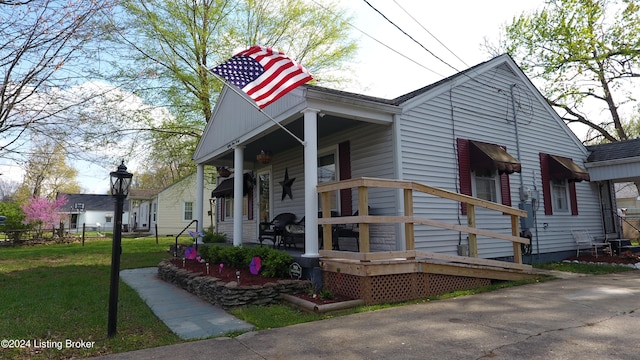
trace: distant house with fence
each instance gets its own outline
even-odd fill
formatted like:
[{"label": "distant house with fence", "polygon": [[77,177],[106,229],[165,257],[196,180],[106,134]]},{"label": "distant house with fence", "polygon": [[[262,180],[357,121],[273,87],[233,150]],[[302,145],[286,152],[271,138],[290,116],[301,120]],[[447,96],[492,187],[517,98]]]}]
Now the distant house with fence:
[{"label": "distant house with fence", "polygon": [[615,183],[617,208],[616,213],[622,229],[623,234],[623,238],[632,239],[636,239],[640,238],[640,196],[634,182],[627,182],[623,183]]},{"label": "distant house with fence", "polygon": [[[71,232],[82,232],[83,228],[88,231],[94,231],[109,232],[113,231],[114,222],[115,199],[112,195],[92,194],[76,194],[58,193],[57,197],[64,196],[68,199],[66,206],[62,212],[67,215],[63,220],[66,228]],[[123,223],[123,227],[126,231],[129,225],[129,204],[125,202],[124,206]]]}]

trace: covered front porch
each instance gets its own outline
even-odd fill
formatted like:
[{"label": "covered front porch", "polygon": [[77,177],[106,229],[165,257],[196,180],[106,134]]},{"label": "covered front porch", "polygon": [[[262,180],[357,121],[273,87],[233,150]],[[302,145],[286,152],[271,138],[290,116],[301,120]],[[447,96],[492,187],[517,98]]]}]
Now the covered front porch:
[{"label": "covered front porch", "polygon": [[587,147],[591,152],[585,164],[592,182],[597,182],[600,192],[604,233],[608,239],[626,238],[623,232],[623,225],[626,214],[617,210],[626,206],[617,203],[615,190],[616,184],[627,183],[632,183],[637,189],[640,184],[640,139],[629,140],[591,146]]},{"label": "covered front porch", "polygon": [[[303,220],[309,228],[316,228],[319,208],[316,185],[323,182],[349,179],[352,175],[352,147],[354,134],[360,134],[363,142],[372,142],[369,146],[384,144],[378,151],[386,163],[392,163],[391,154],[385,150],[390,141],[396,107],[379,103],[368,103],[366,107],[356,107],[338,104],[327,106],[324,102],[333,100],[334,94],[323,91],[314,92],[313,87],[306,89],[297,89],[291,93],[304,92],[306,101],[298,102],[302,97],[288,97],[269,107],[265,113],[250,109],[245,113],[233,105],[220,107],[204,133],[213,141],[201,142],[194,158],[198,164],[198,172],[202,174],[204,165],[214,166],[218,169],[217,188],[212,192],[210,201],[214,204],[216,214],[214,222],[216,231],[223,232],[232,240],[234,245],[257,243],[260,235],[260,223],[269,222],[281,213],[293,213],[297,221]],[[318,259],[318,232],[305,232],[302,246],[304,250],[303,257]],[[339,214],[352,215],[352,201],[349,193],[344,192],[334,195],[332,209]],[[242,101],[236,93],[224,92],[226,105]],[[223,133],[234,134],[235,140],[221,137]],[[394,168],[389,166],[387,175],[395,175]],[[208,194],[203,193],[200,198],[207,200]],[[197,160],[197,153],[204,155]],[[371,152],[358,156],[370,156]]]}]

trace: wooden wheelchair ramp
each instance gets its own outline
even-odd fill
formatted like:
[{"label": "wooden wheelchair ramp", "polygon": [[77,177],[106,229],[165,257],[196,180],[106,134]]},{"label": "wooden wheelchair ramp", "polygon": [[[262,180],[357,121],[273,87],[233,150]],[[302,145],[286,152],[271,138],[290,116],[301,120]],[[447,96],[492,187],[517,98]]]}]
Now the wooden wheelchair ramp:
[{"label": "wooden wheelchair ramp", "polygon": [[[323,269],[324,284],[332,292],[363,300],[368,304],[412,300],[457,290],[462,290],[488,285],[494,280],[514,280],[535,278],[531,266],[523,264],[521,246],[530,244],[530,239],[520,236],[519,218],[527,215],[526,211],[411,181],[362,177],[317,185],[321,200],[322,214],[317,223],[322,226],[322,238],[331,239],[334,227],[357,223],[358,233],[358,252],[350,252],[330,250],[332,241],[324,241],[324,249],[319,251],[320,259]],[[432,253],[415,250],[415,226],[426,226],[451,231],[454,239],[456,233],[467,233],[469,247],[469,257]],[[419,193],[426,198],[440,198],[458,203],[456,209],[466,208],[466,225],[416,216],[413,207],[414,193]],[[370,225],[383,223],[403,224],[405,251],[370,252]],[[369,192],[371,188],[402,190],[404,205],[401,215],[379,215],[373,216],[369,214]],[[493,238],[511,243],[512,262],[478,258],[479,249],[483,244],[478,241],[478,236]],[[331,217],[331,192],[349,190],[357,194],[358,216]],[[476,208],[483,208],[504,215],[504,229],[510,229],[510,233],[483,228],[476,220]]]},{"label": "wooden wheelchair ramp", "polygon": [[367,305],[412,300],[443,294],[452,291],[470,289],[488,285],[495,280],[514,280],[531,279],[537,276],[530,265],[470,257],[431,253],[413,250],[403,251],[361,253],[348,253],[340,251],[320,250],[325,287],[335,293],[364,300]]}]

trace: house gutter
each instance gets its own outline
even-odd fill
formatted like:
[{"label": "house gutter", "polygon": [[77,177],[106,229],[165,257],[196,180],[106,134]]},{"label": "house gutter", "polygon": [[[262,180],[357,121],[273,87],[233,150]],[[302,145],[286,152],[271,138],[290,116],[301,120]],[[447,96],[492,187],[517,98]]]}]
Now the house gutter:
[{"label": "house gutter", "polygon": [[636,163],[640,162],[640,157],[627,157],[629,158],[624,158],[607,160],[592,162],[584,162],[584,163],[585,168],[592,168],[604,166],[617,165],[622,165],[627,164]]}]

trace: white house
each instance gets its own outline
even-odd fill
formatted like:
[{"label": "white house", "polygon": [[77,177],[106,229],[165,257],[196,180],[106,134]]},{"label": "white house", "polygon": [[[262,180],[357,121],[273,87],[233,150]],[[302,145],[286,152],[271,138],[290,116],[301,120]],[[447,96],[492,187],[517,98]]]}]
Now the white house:
[{"label": "white house", "polygon": [[[131,231],[142,231],[163,236],[176,236],[183,231],[197,230],[193,220],[198,220],[200,229],[210,229],[214,212],[213,205],[207,200],[207,206],[202,208],[200,215],[196,215],[196,175],[192,174],[161,190],[130,189],[128,199],[131,209]],[[215,186],[210,180],[201,185],[209,194]]]},{"label": "white house", "polygon": [[152,211],[152,204],[159,190],[147,189],[130,189],[127,198],[128,203],[131,210],[129,222],[131,225],[130,230],[132,231],[149,232],[153,230],[152,222],[154,221]]},{"label": "white house", "polygon": [[[217,200],[216,228],[230,237],[237,244],[257,241],[259,222],[285,212],[294,213],[310,229],[317,229],[319,202],[316,187],[318,183],[364,177],[408,180],[528,210],[529,217],[522,223],[532,238],[532,253],[547,259],[563,258],[575,252],[575,243],[571,235],[572,228],[587,229],[597,236],[605,236],[600,197],[600,188],[610,186],[610,182],[592,183],[583,165],[590,153],[547,103],[535,87],[508,55],[501,55],[443,80],[394,99],[384,99],[308,85],[300,86],[263,110],[287,132],[244,100],[240,94],[225,87],[222,92],[193,157],[197,165],[198,191],[196,207],[201,209],[209,198],[203,187],[204,165],[231,168],[235,174],[227,180],[220,178]],[[467,240],[463,233],[415,225],[415,250],[455,255]],[[466,208],[456,203],[419,195],[413,201],[415,216],[466,225]],[[375,224],[370,229],[371,251],[404,250],[405,227],[394,224]],[[404,201],[401,190],[373,189],[369,194],[370,214],[401,215]],[[480,258],[501,258],[513,255],[512,244],[478,236]],[[343,190],[330,196],[332,210],[341,215],[351,215],[357,207],[356,191]],[[512,234],[504,215],[477,211],[476,216],[486,229]],[[318,231],[305,231],[304,257],[318,257]],[[273,155],[269,164],[260,163],[255,156],[266,149]]]},{"label": "white house", "polygon": [[[203,208],[198,216],[196,214],[196,178],[195,174],[191,174],[180,181],[158,192],[153,198],[151,204],[151,230],[154,234],[156,228],[159,235],[170,236],[176,236],[187,227],[191,230],[197,230],[193,221],[199,219],[200,229],[210,229],[212,222],[214,210],[209,200]],[[203,184],[205,193],[210,193],[214,187],[209,180]]]},{"label": "white house", "polygon": [[[63,220],[71,232],[81,232],[84,226],[86,230],[93,231],[113,231],[114,222],[115,198],[110,195],[88,194],[71,194],[59,193],[57,197],[64,196],[68,199],[64,213],[69,215]],[[129,207],[127,202],[124,203],[123,224],[123,228],[127,229],[129,222]]]}]

